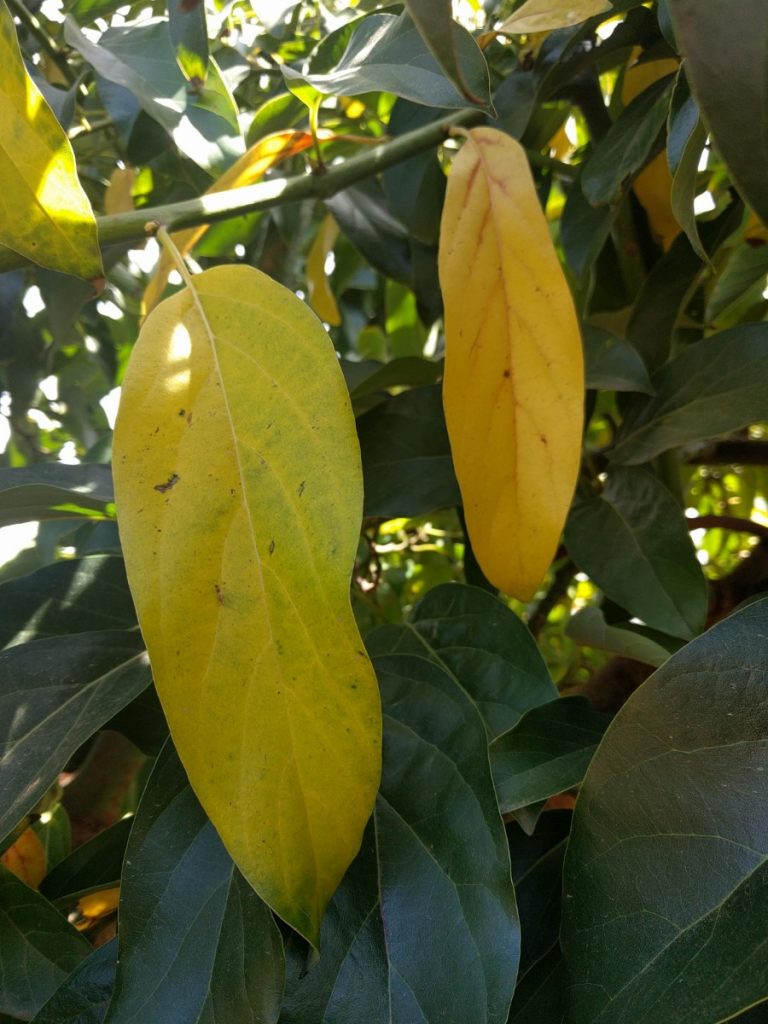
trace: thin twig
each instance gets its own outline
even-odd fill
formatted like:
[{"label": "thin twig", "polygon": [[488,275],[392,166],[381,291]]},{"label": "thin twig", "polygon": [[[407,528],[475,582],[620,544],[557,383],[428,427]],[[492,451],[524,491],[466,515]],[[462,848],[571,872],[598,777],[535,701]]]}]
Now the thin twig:
[{"label": "thin twig", "polygon": [[22,0],[7,0],[8,6],[14,15],[22,24],[38,41],[41,47],[54,63],[69,84],[74,85],[77,76],[69,64],[64,53],[34,13],[29,10]]}]

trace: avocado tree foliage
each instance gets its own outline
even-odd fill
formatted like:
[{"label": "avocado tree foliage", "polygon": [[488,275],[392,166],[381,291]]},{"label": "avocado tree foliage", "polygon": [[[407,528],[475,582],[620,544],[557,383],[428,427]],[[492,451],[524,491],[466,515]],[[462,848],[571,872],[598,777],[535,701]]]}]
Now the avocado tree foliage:
[{"label": "avocado tree foliage", "polygon": [[54,1024],[351,1024],[710,1024],[766,1020],[768,900],[768,174],[768,9],[762,0],[468,0],[328,1],[0,0],[0,423],[0,527],[34,523],[27,546],[0,565],[0,1020]]}]

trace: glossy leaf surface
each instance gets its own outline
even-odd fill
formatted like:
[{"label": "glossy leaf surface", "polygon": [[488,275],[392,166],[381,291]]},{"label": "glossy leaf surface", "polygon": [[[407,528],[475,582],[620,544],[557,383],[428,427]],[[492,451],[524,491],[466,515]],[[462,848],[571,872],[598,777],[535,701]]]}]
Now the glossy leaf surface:
[{"label": "glossy leaf surface", "polygon": [[[407,14],[397,16],[385,13],[376,13],[359,21],[338,63],[333,67],[314,71],[311,63],[307,73],[284,65],[282,70],[290,87],[305,83],[325,95],[356,95],[376,90],[383,90],[428,106],[458,109],[467,105],[467,100],[446,76]],[[485,60],[475,41],[467,31],[458,26],[454,31],[458,61],[467,88],[486,105],[490,103],[488,72]]]},{"label": "glossy leaf surface", "polygon": [[104,515],[114,499],[111,472],[108,466],[95,464],[69,465],[51,463],[24,467],[0,469],[0,526],[33,520],[87,517],[96,514]]},{"label": "glossy leaf surface", "polygon": [[576,1024],[716,1024],[765,997],[768,987],[768,962],[764,954],[768,891],[768,833],[762,809],[768,796],[768,706],[765,671],[768,654],[768,602],[763,598],[735,613],[676,654],[636,692],[618,714],[593,759],[577,803],[566,861],[564,939],[570,977],[569,1020]]},{"label": "glossy leaf surface", "polygon": [[0,647],[9,647],[43,637],[100,630],[128,629],[136,623],[136,617],[127,583],[123,558],[107,555],[94,555],[86,558],[63,560],[44,567],[30,574],[13,579],[0,585]]},{"label": "glossy leaf surface", "polygon": [[573,26],[594,16],[611,10],[611,4],[606,0],[527,0],[495,31],[506,34],[525,34],[541,32]]},{"label": "glossy leaf surface", "polygon": [[3,951],[0,975],[0,1011],[14,1018],[29,1019],[45,1002],[76,965],[87,956],[90,949],[89,943],[41,896],[0,865],[0,947]]},{"label": "glossy leaf surface", "polygon": [[5,836],[46,791],[73,753],[108,720],[150,684],[151,678],[147,659],[140,636],[134,632],[105,631],[70,635],[38,640],[0,653],[0,835]]},{"label": "glossy leaf surface", "polygon": [[102,1024],[106,1007],[111,996],[114,982],[117,952],[117,940],[113,939],[108,943],[93,951],[86,959],[81,961],[34,1017],[32,1024]]},{"label": "glossy leaf surface", "polygon": [[614,462],[632,465],[644,462],[675,446],[717,435],[765,419],[768,415],[768,390],[764,387],[768,368],[768,325],[762,323],[746,324],[712,336],[689,347],[657,373],[653,380],[657,394],[622,425],[611,458]]},{"label": "glossy leaf surface", "polygon": [[13,18],[4,2],[0,2],[0,92],[3,98],[0,109],[0,176],[3,182],[3,201],[0,222],[0,243],[42,266],[89,279],[103,276],[95,219],[88,199],[79,182],[72,148],[56,118],[26,70],[18,44]]},{"label": "glossy leaf surface", "polygon": [[432,589],[413,609],[408,624],[382,626],[370,634],[366,642],[371,656],[389,654],[411,654],[425,657],[441,666],[459,683],[478,708],[491,738],[498,736],[514,726],[526,711],[552,700],[557,693],[534,639],[520,620],[496,597],[478,588],[463,585],[445,584]]},{"label": "glossy leaf surface", "polygon": [[500,809],[505,813],[539,802],[578,785],[582,780],[591,758],[609,721],[608,717],[592,710],[587,700],[580,697],[563,697],[531,709],[514,728],[496,739],[490,749],[491,763]]},{"label": "glossy leaf surface", "polygon": [[279,915],[314,941],[325,905],[357,850],[379,781],[380,710],[375,680],[350,610],[348,586],[357,543],[362,499],[358,449],[347,391],[330,341],[313,314],[289,291],[250,267],[210,269],[155,310],[145,323],[126,375],[113,455],[121,537],[130,581],[159,694],[175,743],[195,791],[243,874]]},{"label": "glossy leaf surface", "polygon": [[579,467],[584,386],[582,344],[570,293],[553,247],[524,152],[519,143],[493,128],[472,129],[450,172],[442,223],[439,262],[440,280],[445,306],[446,356],[443,396],[451,448],[475,555],[486,577],[498,588],[525,600],[533,595],[553,557],[571,499]]},{"label": "glossy leaf surface", "polygon": [[384,771],[373,820],[359,855],[332,900],[321,933],[322,956],[316,965],[304,964],[303,951],[293,948],[282,1021],[288,1024],[322,1020],[334,1024],[361,1019],[360,1007],[371,1024],[505,1024],[519,957],[519,932],[506,843],[486,759],[486,730],[472,702],[444,669],[419,656],[393,655],[375,659],[385,711]]},{"label": "glossy leaf surface", "polygon": [[692,0],[670,0],[669,4],[677,42],[686,61],[686,72],[703,117],[738,189],[767,224],[768,222],[768,101],[765,73],[765,55],[768,44],[768,9],[762,0],[726,0],[717,4],[702,4]]},{"label": "glossy leaf surface", "polygon": [[373,516],[415,516],[437,509],[459,504],[461,499],[453,468],[442,406],[440,386],[417,388],[392,397],[359,418],[357,426],[361,448],[365,486],[365,514]]},{"label": "glossy leaf surface", "polygon": [[609,597],[651,627],[689,640],[703,629],[707,610],[706,583],[685,523],[682,509],[668,490],[653,474],[642,468],[617,467],[609,474],[602,495],[576,504],[570,515],[565,534],[566,545],[577,566],[599,585]]},{"label": "glossy leaf surface", "polygon": [[105,1019],[107,1024],[176,1019],[186,1022],[242,1021],[251,1024],[273,1024],[277,1020],[283,981],[282,939],[269,910],[240,875],[192,791],[171,743],[160,756],[141,800],[127,848],[120,900],[120,949],[114,994]]}]

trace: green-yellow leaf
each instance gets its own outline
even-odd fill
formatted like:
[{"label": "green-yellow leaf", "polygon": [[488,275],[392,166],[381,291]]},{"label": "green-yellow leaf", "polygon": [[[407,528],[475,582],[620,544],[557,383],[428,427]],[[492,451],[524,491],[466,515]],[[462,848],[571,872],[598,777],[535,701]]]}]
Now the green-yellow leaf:
[{"label": "green-yellow leaf", "polygon": [[360,845],[379,782],[381,717],[378,688],[350,610],[349,579],[358,541],[362,504],[360,457],[351,407],[332,345],[315,316],[289,291],[252,267],[230,266],[210,269],[156,308],[143,326],[125,378],[112,455],[118,516],[128,575],[158,689],[176,745],[194,789],[236,863],[259,894],[287,922],[316,944],[323,910]]},{"label": "green-yellow leaf", "polygon": [[0,203],[0,244],[44,267],[90,279],[103,276],[95,219],[89,202],[78,180],[74,156],[68,139],[24,66],[12,17],[4,3],[0,0],[0,177],[3,187]]},{"label": "green-yellow leaf", "polygon": [[496,29],[497,34],[528,34],[568,27],[578,24],[593,16],[611,11],[612,7],[608,0],[528,0]]},{"label": "green-yellow leaf", "polygon": [[570,292],[553,246],[523,148],[511,137],[493,128],[472,129],[450,172],[441,226],[439,270],[445,309],[446,344],[443,399],[452,454],[474,551],[486,577],[500,589],[527,601],[534,594],[554,556],[573,493],[580,461],[584,392],[582,342]]},{"label": "green-yellow leaf", "polygon": [[319,317],[328,324],[336,326],[341,323],[340,313],[325,267],[328,255],[332,252],[339,234],[339,227],[331,215],[327,214],[323,220],[308,254],[306,264],[306,275],[308,287],[308,302]]}]

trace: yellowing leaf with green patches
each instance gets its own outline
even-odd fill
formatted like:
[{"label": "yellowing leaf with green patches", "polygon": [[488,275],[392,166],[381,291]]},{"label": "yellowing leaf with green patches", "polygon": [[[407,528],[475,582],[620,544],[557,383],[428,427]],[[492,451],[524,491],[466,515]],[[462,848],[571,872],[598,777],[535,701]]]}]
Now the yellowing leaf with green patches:
[{"label": "yellowing leaf with green patches", "polygon": [[557,258],[524,151],[517,141],[493,128],[472,129],[450,171],[441,227],[439,270],[445,309],[446,347],[443,398],[452,454],[474,552],[487,578],[498,588],[525,600],[533,596],[555,554],[578,475],[583,421],[584,377],[580,332],[568,286]]},{"label": "yellowing leaf with green patches", "polygon": [[311,311],[285,288],[251,267],[231,266],[209,269],[155,309],[144,325],[127,370],[115,434],[113,465],[119,526],[129,579],[157,686],[177,748],[196,793],[241,871],[262,898],[287,922],[316,944],[324,907],[359,848],[379,783],[381,715],[377,684],[351,612],[348,586],[358,540],[362,508],[360,455],[350,403],[331,341]]},{"label": "yellowing leaf with green patches", "polygon": [[528,34],[572,26],[580,23],[596,15],[612,11],[612,6],[608,0],[528,0],[496,29],[497,34]]},{"label": "yellowing leaf with green patches", "polygon": [[90,279],[103,276],[95,219],[89,202],[78,180],[73,152],[67,137],[24,66],[12,17],[4,3],[0,0],[0,179],[3,184],[0,200],[0,244],[44,267]]}]

